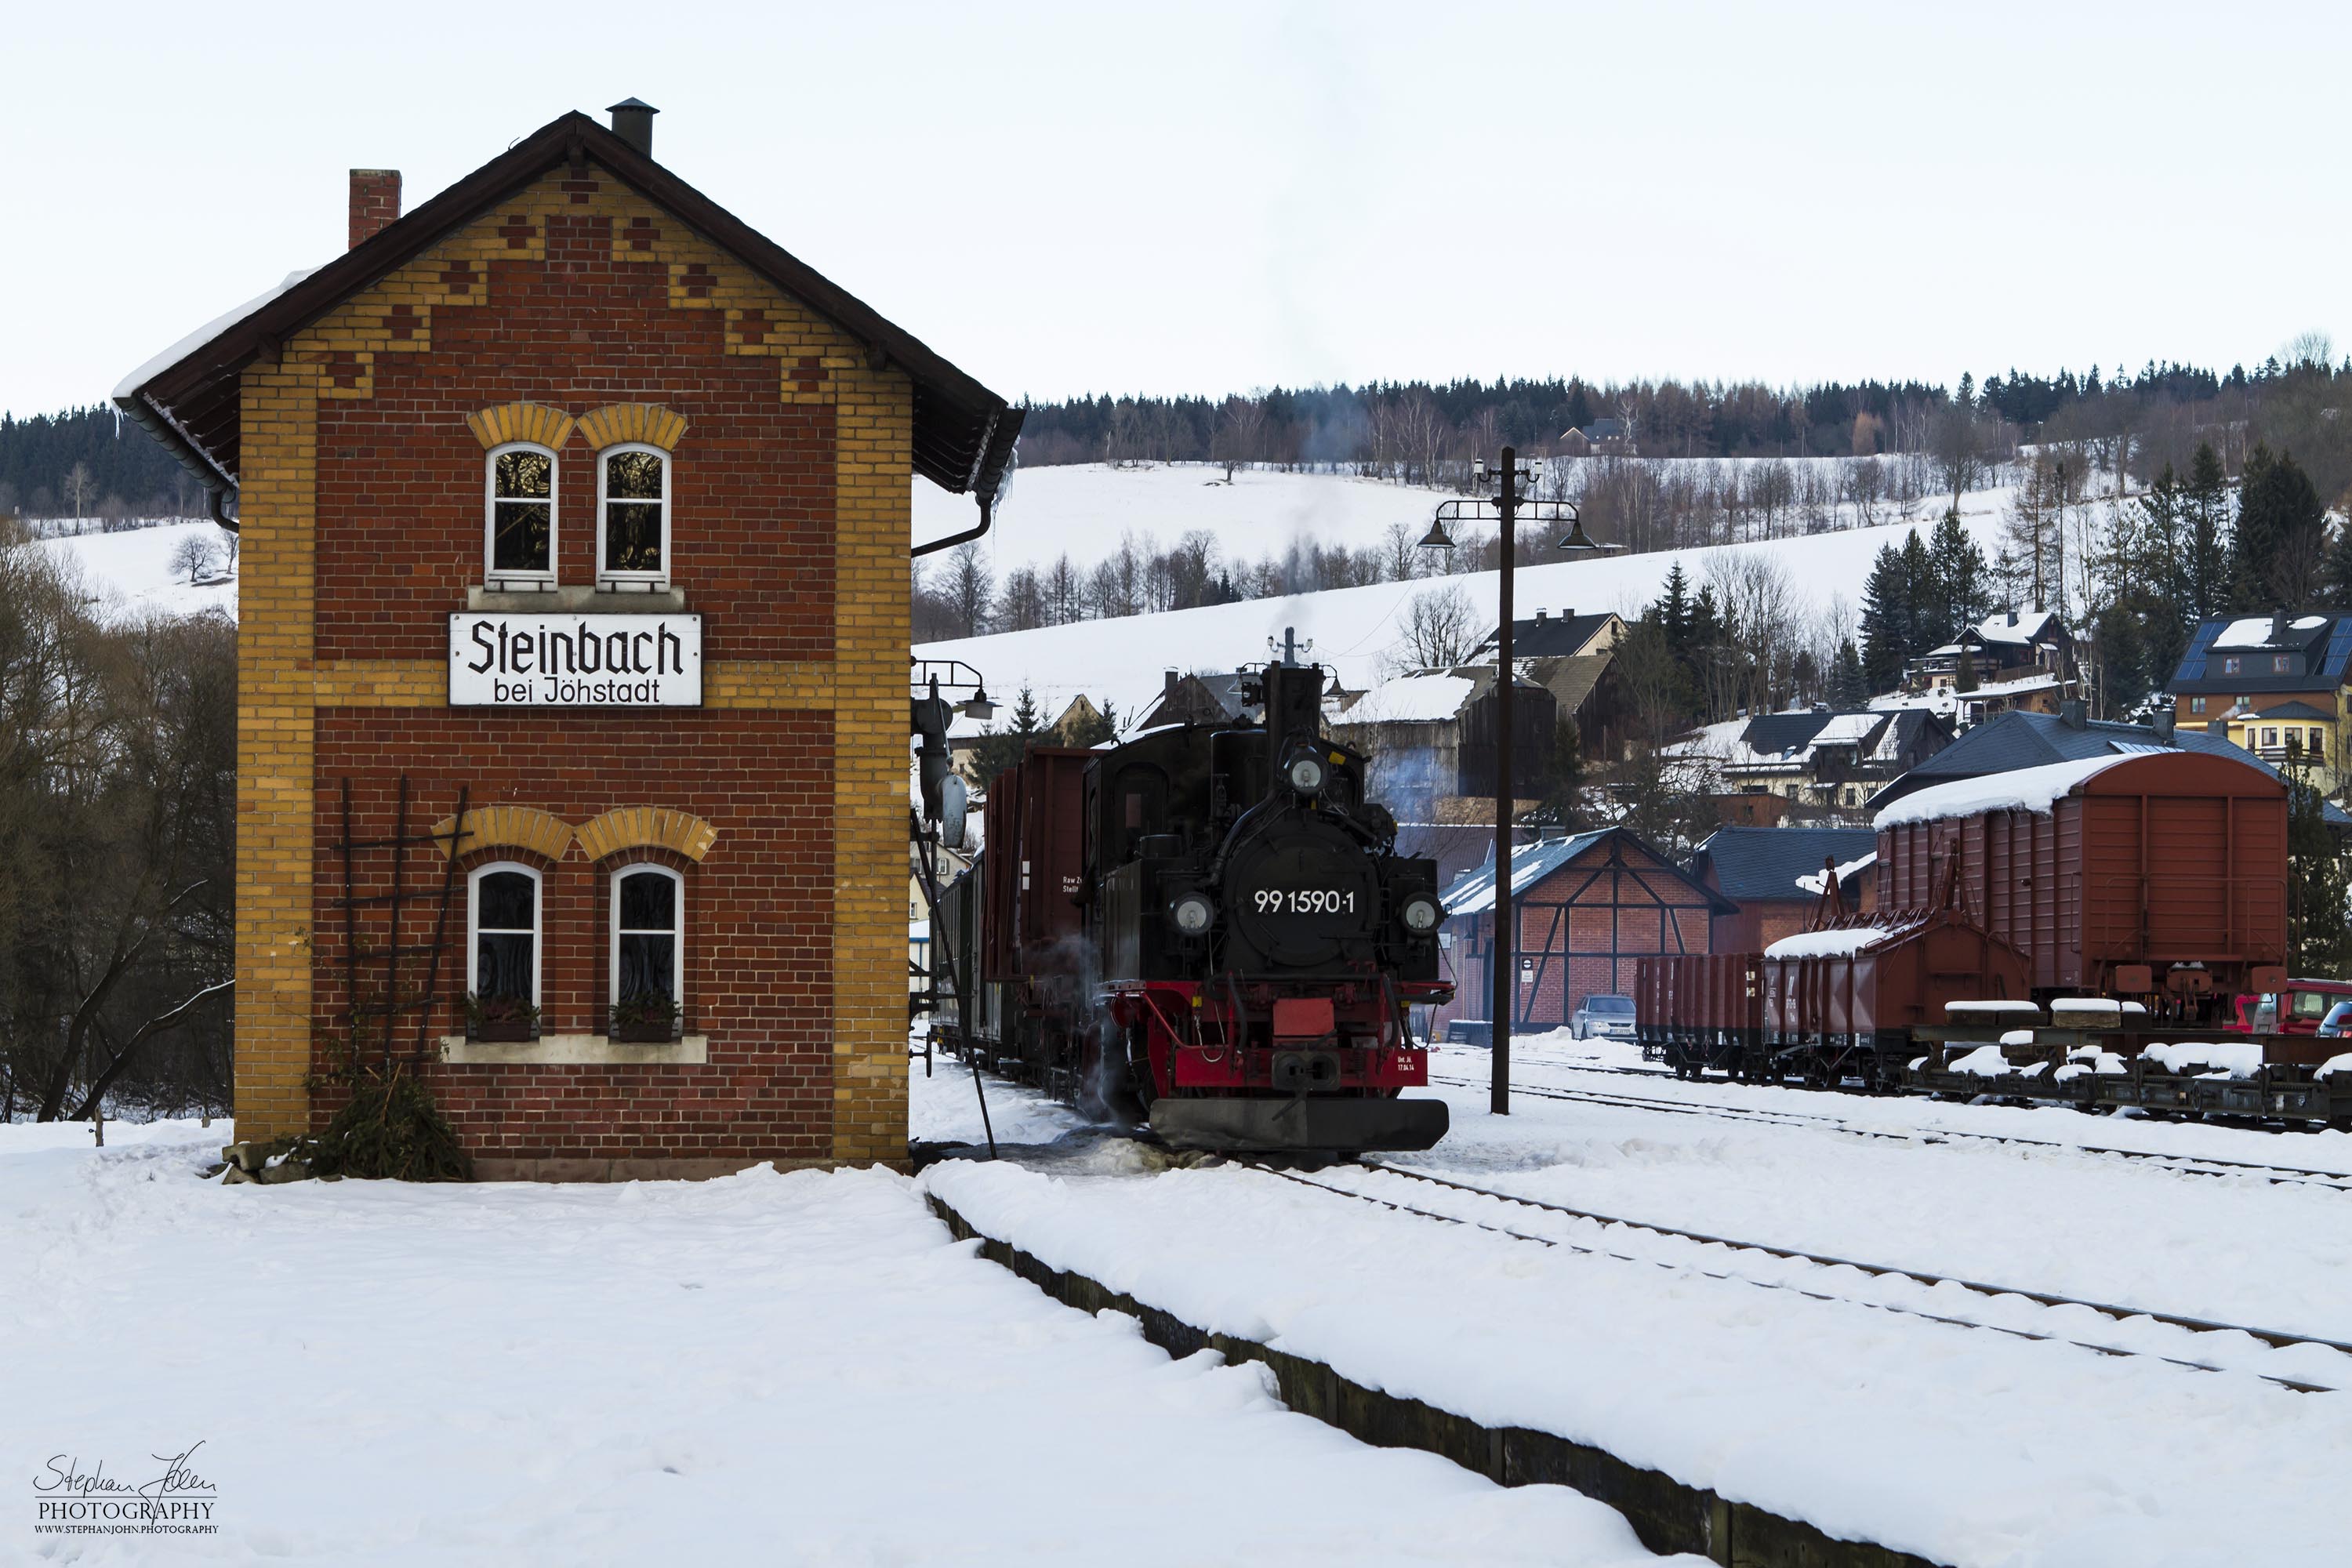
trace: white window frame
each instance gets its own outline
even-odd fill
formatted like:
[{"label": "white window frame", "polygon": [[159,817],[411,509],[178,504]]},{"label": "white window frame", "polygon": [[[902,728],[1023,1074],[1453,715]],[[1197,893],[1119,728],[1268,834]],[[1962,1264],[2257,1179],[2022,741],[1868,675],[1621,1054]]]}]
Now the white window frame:
[{"label": "white window frame", "polygon": [[467,994],[478,997],[479,885],[484,877],[496,873],[518,871],[532,881],[534,920],[531,948],[532,984],[530,1005],[539,1008],[543,980],[543,951],[546,920],[544,875],[539,868],[516,861],[496,861],[473,868],[467,875]]},{"label": "white window frame", "polygon": [[[561,482],[561,457],[553,448],[535,442],[509,442],[491,448],[485,458],[484,584],[493,591],[550,591],[557,585],[560,562],[559,503]],[[550,460],[549,527],[549,566],[545,572],[518,572],[498,569],[494,563],[499,506],[498,483],[498,461],[502,455],[520,450],[537,452]]]},{"label": "white window frame", "polygon": [[[665,589],[668,585],[672,555],[671,500],[673,454],[659,447],[643,443],[623,443],[604,447],[597,455],[597,506],[595,521],[597,575],[598,586],[651,591]],[[617,571],[607,567],[609,467],[611,458],[627,453],[646,453],[660,459],[662,480],[659,505],[662,570],[657,572]]]},{"label": "white window frame", "polygon": [[683,1015],[686,1005],[683,979],[686,952],[687,899],[686,879],[681,872],[657,862],[640,861],[620,866],[611,873],[608,887],[608,1006],[618,1007],[624,1000],[619,992],[620,976],[621,905],[620,882],[625,877],[651,872],[668,878],[674,885],[673,971],[671,1000]]}]

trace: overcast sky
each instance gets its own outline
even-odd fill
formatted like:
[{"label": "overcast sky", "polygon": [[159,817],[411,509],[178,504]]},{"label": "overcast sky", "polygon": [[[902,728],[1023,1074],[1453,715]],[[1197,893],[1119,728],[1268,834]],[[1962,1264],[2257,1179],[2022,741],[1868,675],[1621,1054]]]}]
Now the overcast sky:
[{"label": "overcast sky", "polygon": [[636,95],[656,105],[656,155],[673,170],[1004,395],[1052,398],[1088,391],[1213,392],[1278,384],[1517,374],[1813,380],[2137,365],[2150,357],[2251,363],[2311,328],[2352,347],[2341,82],[2352,24],[2350,5],[1972,4],[1234,5],[559,4],[508,27],[500,5],[345,6],[305,4],[19,6],[5,25],[10,134],[0,169],[0,406],[21,415],[101,398],[124,372],[219,311],[343,247],[348,167],[399,167],[412,206],[558,114]]}]

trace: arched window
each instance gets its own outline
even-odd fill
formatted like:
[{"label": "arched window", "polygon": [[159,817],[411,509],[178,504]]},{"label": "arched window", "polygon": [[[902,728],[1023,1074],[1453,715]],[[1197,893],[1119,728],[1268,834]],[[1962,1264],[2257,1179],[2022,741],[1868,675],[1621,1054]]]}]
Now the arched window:
[{"label": "arched window", "polygon": [[627,445],[607,447],[600,458],[600,513],[598,535],[598,571],[600,585],[643,587],[666,586],[669,557],[668,454],[652,446]]},{"label": "arched window", "polygon": [[469,946],[467,992],[486,1016],[519,1016],[523,1008],[536,1009],[540,995],[541,909],[541,875],[538,870],[515,862],[495,862],[474,869],[468,876]]},{"label": "arched window", "polygon": [[624,1018],[644,1026],[675,1024],[682,1005],[684,902],[683,877],[677,871],[662,866],[641,864],[623,868],[612,875],[610,990],[617,1033]]},{"label": "arched window", "polygon": [[556,456],[549,447],[516,442],[493,448],[487,458],[486,585],[493,591],[552,587],[555,584]]}]

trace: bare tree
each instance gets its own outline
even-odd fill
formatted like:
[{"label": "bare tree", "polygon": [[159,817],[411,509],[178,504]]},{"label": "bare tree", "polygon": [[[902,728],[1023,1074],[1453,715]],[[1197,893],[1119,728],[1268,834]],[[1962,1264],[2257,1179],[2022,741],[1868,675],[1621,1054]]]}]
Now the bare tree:
[{"label": "bare tree", "polygon": [[985,554],[978,540],[958,546],[949,556],[945,594],[959,637],[968,637],[982,635],[987,628],[987,618],[993,596],[993,578]]},{"label": "bare tree", "polygon": [[1407,607],[1397,643],[1391,649],[1386,661],[1397,672],[1450,668],[1465,661],[1474,650],[1484,627],[1468,591],[1457,582],[1416,592]]},{"label": "bare tree", "polygon": [[61,489],[67,503],[72,506],[76,519],[80,520],[98,500],[97,481],[86,464],[77,461],[61,480]]},{"label": "bare tree", "polygon": [[211,569],[215,560],[214,545],[199,534],[192,533],[178,542],[170,558],[170,569],[176,574],[184,574],[191,584]]}]

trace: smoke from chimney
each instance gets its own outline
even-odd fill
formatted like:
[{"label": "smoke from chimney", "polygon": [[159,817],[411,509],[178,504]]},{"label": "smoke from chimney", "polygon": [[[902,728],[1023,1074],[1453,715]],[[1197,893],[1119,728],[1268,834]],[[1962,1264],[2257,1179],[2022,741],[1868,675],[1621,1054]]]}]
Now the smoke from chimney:
[{"label": "smoke from chimney", "polygon": [[397,219],[400,216],[402,178],[398,170],[373,169],[351,169],[349,175],[349,248],[355,248]]}]

